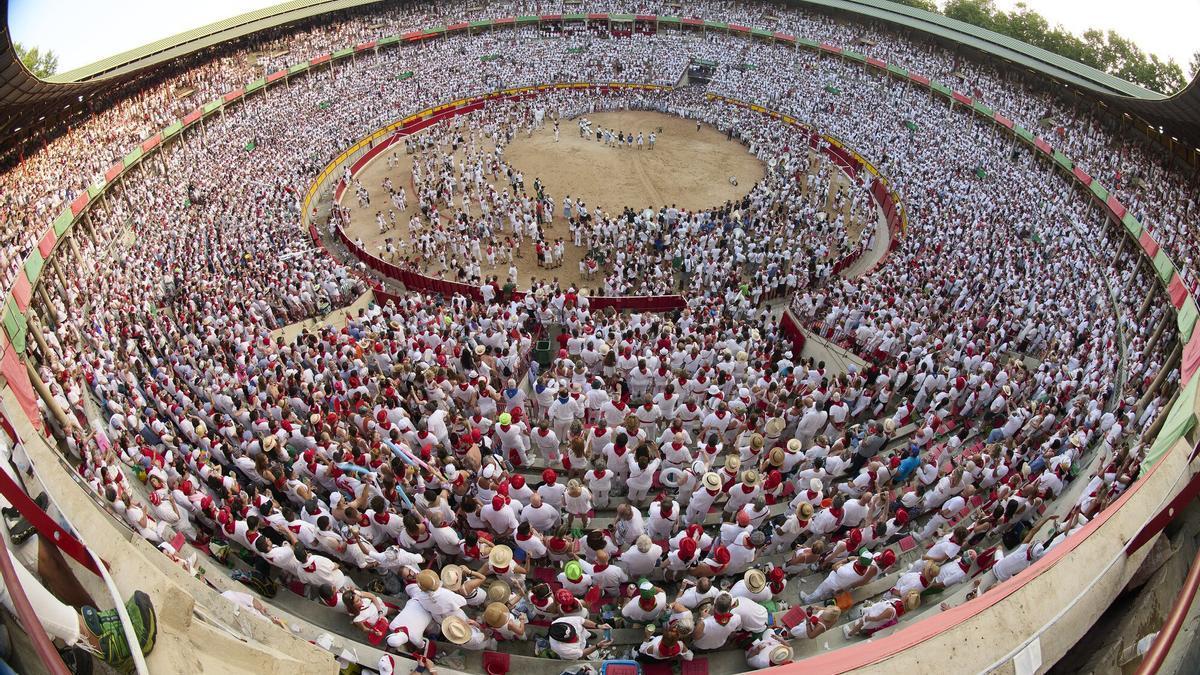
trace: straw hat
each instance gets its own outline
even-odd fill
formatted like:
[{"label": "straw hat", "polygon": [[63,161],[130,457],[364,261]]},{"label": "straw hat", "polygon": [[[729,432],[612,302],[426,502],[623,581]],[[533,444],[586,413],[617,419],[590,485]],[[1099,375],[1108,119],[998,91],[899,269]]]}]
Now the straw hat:
[{"label": "straw hat", "polygon": [[722,486],[722,481],[719,475],[713,472],[708,472],[704,474],[702,481],[705,488],[711,490],[720,490]]},{"label": "straw hat", "polygon": [[766,586],[767,581],[765,575],[759,569],[750,569],[745,573],[744,578],[745,585],[751,592],[756,593],[761,592]]},{"label": "straw hat", "polygon": [[814,512],[814,507],[809,502],[802,502],[798,508],[798,513],[801,518],[805,520],[811,518]]},{"label": "straw hat", "polygon": [[460,645],[467,643],[471,639],[472,632],[470,627],[466,620],[456,615],[449,615],[442,621],[441,628],[443,634],[449,642]]},{"label": "straw hat", "polygon": [[438,573],[431,569],[427,569],[418,573],[417,580],[419,587],[422,591],[429,592],[437,590],[441,585]]},{"label": "straw hat", "polygon": [[463,574],[462,569],[459,565],[453,564],[447,564],[441,571],[441,581],[443,586],[449,590],[454,591],[458,591],[461,587]]},{"label": "straw hat", "polygon": [[499,602],[494,602],[487,605],[483,615],[485,623],[493,628],[500,628],[508,624],[509,614],[508,606],[503,603]]},{"label": "straw hat", "polygon": [[919,607],[921,603],[921,597],[919,592],[915,591],[911,591],[904,597],[904,603],[905,611],[911,612]]},{"label": "straw hat", "polygon": [[766,423],[766,431],[768,436],[777,436],[782,433],[786,426],[786,421],[781,417],[773,417]]},{"label": "straw hat", "polygon": [[731,473],[736,473],[740,467],[740,458],[735,455],[727,455],[725,458],[724,465],[726,470]]},{"label": "straw hat", "polygon": [[486,600],[490,603],[496,602],[505,603],[509,600],[511,594],[511,589],[509,585],[502,580],[493,580],[487,589]]},{"label": "straw hat", "polygon": [[742,473],[742,481],[744,484],[752,486],[758,484],[759,476],[756,470],[748,470]]},{"label": "straw hat", "polygon": [[788,662],[792,659],[793,651],[791,647],[781,643],[772,648],[769,655],[771,665],[780,665]]},{"label": "straw hat", "polygon": [[751,436],[750,441],[750,446],[756,448],[760,448],[764,446],[764,437],[760,434],[756,433]]},{"label": "straw hat", "polygon": [[498,544],[492,548],[489,554],[489,563],[494,568],[505,568],[509,566],[513,559],[513,553],[510,547],[502,544]]},{"label": "straw hat", "polygon": [[802,444],[800,440],[796,438],[791,438],[787,443],[787,447],[789,451],[795,452],[799,452],[802,448]]},{"label": "straw hat", "polygon": [[771,449],[768,455],[768,464],[775,467],[779,467],[783,466],[785,459],[785,454],[784,449],[777,447]]}]

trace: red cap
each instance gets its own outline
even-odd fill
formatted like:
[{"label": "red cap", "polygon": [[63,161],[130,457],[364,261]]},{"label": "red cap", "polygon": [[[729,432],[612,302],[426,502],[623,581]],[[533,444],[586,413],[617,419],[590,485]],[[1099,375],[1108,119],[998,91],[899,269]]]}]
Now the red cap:
[{"label": "red cap", "polygon": [[573,608],[575,604],[575,598],[569,590],[565,588],[560,588],[555,593],[555,599],[561,608]]},{"label": "red cap", "polygon": [[718,546],[714,551],[713,558],[716,562],[723,565],[729,563],[731,558],[729,550],[724,546]]},{"label": "red cap", "polygon": [[697,546],[696,541],[688,537],[680,541],[679,550],[680,558],[686,561],[691,559],[695,554]]},{"label": "red cap", "polygon": [[522,489],[525,485],[525,478],[521,475],[517,474],[512,476],[510,480],[511,486],[516,489]]},{"label": "red cap", "polygon": [[863,536],[860,528],[853,528],[849,534],[847,544],[846,546],[847,550],[852,552],[858,548],[862,541]]},{"label": "red cap", "polygon": [[542,479],[545,484],[551,485],[556,484],[557,476],[556,472],[552,469],[547,468],[543,471],[542,475]]},{"label": "red cap", "polygon": [[741,527],[745,527],[749,526],[750,522],[750,517],[749,513],[744,510],[740,510],[736,516],[736,521],[737,525]]},{"label": "red cap", "polygon": [[909,521],[909,515],[905,509],[901,508],[896,511],[895,518],[897,524],[902,526]]},{"label": "red cap", "polygon": [[501,510],[506,504],[505,499],[502,495],[497,494],[493,497],[492,502],[493,508],[497,511]]},{"label": "red cap", "polygon": [[896,563],[896,555],[894,551],[890,549],[883,552],[876,560],[877,563],[880,569],[885,569]]}]

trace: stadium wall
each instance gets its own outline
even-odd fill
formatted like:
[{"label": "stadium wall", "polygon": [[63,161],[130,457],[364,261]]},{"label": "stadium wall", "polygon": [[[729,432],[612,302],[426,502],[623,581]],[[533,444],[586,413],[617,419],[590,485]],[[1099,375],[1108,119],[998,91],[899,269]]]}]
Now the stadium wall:
[{"label": "stadium wall", "polygon": [[[1027,571],[974,600],[882,638],[773,670],[787,673],[915,668],[920,671],[943,670],[950,664],[958,671],[1042,672],[1087,630],[1130,578],[1146,554],[1144,547],[1127,552],[1128,541],[1150,542],[1174,515],[1169,501],[1193,483],[1195,448],[1200,335],[1193,330],[1196,322],[1195,279],[1183,276],[1154,237],[1109,191],[1046,141],[980,102],[928,78],[841,47],[749,28],[693,19],[675,20],[701,30],[719,30],[821,51],[831,57],[858,61],[876,72],[913,83],[1009,130],[1101,203],[1112,221],[1121,223],[1154,268],[1176,313],[1183,355],[1181,361],[1181,385],[1143,467],[1146,474],[1112,506]],[[26,418],[13,421],[17,429],[46,434],[34,391],[52,413],[57,409],[27,356],[28,318],[34,294],[48,260],[53,260],[93,203],[106,198],[106,189],[153,156],[162,146],[203,125],[205,119],[255,93],[366,50],[434,38],[463,30],[481,30],[517,24],[516,17],[419,31],[326,54],[257,80],[197,109],[147,139],[106,172],[105,178],[78,195],[49,225],[39,243],[28,256],[0,311],[0,370],[7,379],[3,400],[19,405]],[[139,547],[126,536],[105,537],[105,557],[119,557]],[[47,445],[45,453],[31,453],[40,470],[55,462],[55,453]],[[52,483],[51,490],[57,500],[69,487],[64,483]],[[26,439],[26,444],[45,445],[44,438]],[[671,24],[670,17],[657,17],[658,22]]]}]

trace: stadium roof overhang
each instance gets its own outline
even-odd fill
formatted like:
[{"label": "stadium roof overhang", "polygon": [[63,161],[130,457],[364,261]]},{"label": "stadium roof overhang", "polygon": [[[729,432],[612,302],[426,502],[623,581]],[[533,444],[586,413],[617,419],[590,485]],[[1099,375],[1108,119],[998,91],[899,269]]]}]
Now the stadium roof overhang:
[{"label": "stadium roof overhang", "polygon": [[[376,4],[383,0],[293,0],[193,29],[44,80],[37,78],[24,68],[14,52],[6,18],[0,37],[0,145],[7,145],[16,133],[72,112],[90,95],[127,82],[173,60],[234,39],[335,11]],[[1145,120],[1150,125],[1195,146],[1200,146],[1200,84],[1195,80],[1173,96],[1162,95],[1108,74],[1005,36],[939,15],[881,0],[788,0],[792,4],[801,4],[834,12],[845,12],[927,33],[935,38],[969,47],[1065,83],[1083,93],[1096,96],[1114,108]],[[6,11],[8,1],[0,0]]]},{"label": "stadium roof overhang", "polygon": [[7,21],[7,0],[0,0],[5,19],[0,36],[0,146],[5,146],[21,130],[40,125],[43,120],[53,120],[79,107],[90,96],[128,82],[171,61],[235,39],[331,12],[375,4],[383,0],[293,0],[236,16],[156,41],[87,66],[42,79],[37,78],[24,67],[15,52]]},{"label": "stadium roof overhang", "polygon": [[[1141,118],[1154,127],[1161,127],[1165,133],[1187,140],[1194,147],[1200,147],[1200,77],[1195,78],[1183,89],[1171,96],[1155,92],[1102,71],[998,33],[937,14],[883,0],[788,0],[789,4],[812,6],[838,12],[847,12],[923,32],[941,40],[960,44],[1039,73],[1074,87],[1085,94],[1094,95],[1113,108]],[[939,75],[935,73],[923,73],[928,76]]]}]

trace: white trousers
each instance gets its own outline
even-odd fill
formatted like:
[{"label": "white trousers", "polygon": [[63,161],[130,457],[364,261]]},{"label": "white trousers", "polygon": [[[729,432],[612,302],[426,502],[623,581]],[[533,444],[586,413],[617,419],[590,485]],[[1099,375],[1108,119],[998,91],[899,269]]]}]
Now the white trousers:
[{"label": "white trousers", "polygon": [[[50,637],[59,639],[68,645],[73,645],[81,641],[78,613],[75,609],[59,600],[48,591],[39,580],[6,550],[5,552],[15,570],[21,586],[25,593],[43,628]],[[15,615],[16,609],[6,583],[0,590],[0,600],[7,609]]]}]

